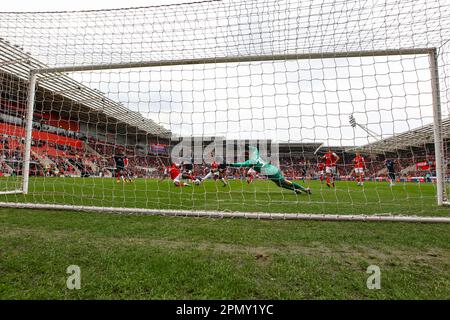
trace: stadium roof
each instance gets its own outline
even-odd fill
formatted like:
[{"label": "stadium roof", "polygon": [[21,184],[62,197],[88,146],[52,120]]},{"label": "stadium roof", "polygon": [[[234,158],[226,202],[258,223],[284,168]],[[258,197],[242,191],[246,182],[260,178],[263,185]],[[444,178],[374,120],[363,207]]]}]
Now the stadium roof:
[{"label": "stadium roof", "polygon": [[[413,147],[420,147],[425,144],[434,143],[433,123],[421,127],[381,140],[359,147],[350,149],[348,150],[358,150],[369,153],[374,153],[395,152],[398,150],[407,150]],[[444,139],[450,139],[450,118],[445,118],[442,123],[442,134]]]},{"label": "stadium roof", "polygon": [[[144,117],[139,113],[128,109],[121,104],[106,97],[101,91],[90,88],[62,73],[50,74],[38,75],[37,81],[36,100],[53,102],[51,105],[51,110],[56,111],[65,112],[71,116],[75,115],[88,123],[104,120],[109,129],[114,128],[118,131],[128,132],[129,127],[135,127],[129,132],[137,132],[165,137],[169,137],[171,133],[170,131],[157,124],[152,120]],[[27,83],[30,72],[30,70],[35,69],[45,68],[46,65],[35,59],[28,54],[22,51],[20,47],[12,45],[7,41],[0,39],[0,71],[8,74],[21,80]],[[63,97],[58,99],[55,96]],[[37,99],[40,95],[41,99]]]}]

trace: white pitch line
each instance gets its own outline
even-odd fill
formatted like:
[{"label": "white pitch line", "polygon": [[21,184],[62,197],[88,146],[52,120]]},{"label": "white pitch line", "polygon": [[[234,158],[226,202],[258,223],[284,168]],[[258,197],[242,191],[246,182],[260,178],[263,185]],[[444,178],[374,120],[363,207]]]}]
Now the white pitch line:
[{"label": "white pitch line", "polygon": [[132,214],[193,217],[228,218],[242,218],[272,220],[300,220],[323,221],[349,221],[372,222],[404,222],[427,223],[450,223],[450,217],[434,217],[416,216],[394,215],[362,215],[328,214],[278,213],[252,212],[230,212],[208,211],[173,210],[163,209],[130,208],[110,207],[86,206],[70,205],[50,204],[16,203],[0,202],[0,207],[11,208],[41,209],[58,210],[66,210],[92,212],[125,213]]}]

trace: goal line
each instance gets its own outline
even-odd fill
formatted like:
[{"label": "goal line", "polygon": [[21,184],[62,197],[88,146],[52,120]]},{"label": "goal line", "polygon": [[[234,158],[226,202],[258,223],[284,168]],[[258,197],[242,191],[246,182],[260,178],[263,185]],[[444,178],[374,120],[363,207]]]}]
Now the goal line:
[{"label": "goal line", "polygon": [[0,207],[11,208],[31,209],[54,210],[64,210],[86,212],[119,213],[142,215],[167,216],[178,217],[196,217],[219,218],[239,218],[269,220],[295,220],[318,221],[367,222],[399,222],[422,223],[450,223],[450,217],[436,217],[414,216],[383,214],[370,215],[336,214],[310,214],[296,213],[292,214],[286,213],[245,212],[232,212],[180,210],[155,209],[137,208],[109,207],[87,206],[50,204],[20,203],[0,202]]}]

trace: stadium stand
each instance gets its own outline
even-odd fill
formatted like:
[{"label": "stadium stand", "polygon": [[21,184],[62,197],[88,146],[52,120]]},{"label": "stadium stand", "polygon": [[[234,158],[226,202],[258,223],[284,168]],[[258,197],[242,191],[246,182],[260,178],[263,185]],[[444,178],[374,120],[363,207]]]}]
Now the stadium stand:
[{"label": "stadium stand", "polygon": [[[137,113],[129,110],[120,104],[107,98],[101,92],[89,88],[63,74],[48,78],[39,78],[36,93],[37,98],[33,120],[31,174],[45,176],[87,176],[111,176],[114,167],[113,154],[122,153],[130,158],[130,170],[137,176],[150,176],[162,163],[156,158],[162,156],[151,152],[150,145],[157,143],[166,147],[164,152],[167,159],[170,131]],[[2,175],[21,175],[24,148],[26,99],[25,94],[29,69],[46,66],[18,48],[0,38],[0,114],[0,149],[1,153],[0,168]],[[127,139],[123,139],[126,133]]]}]

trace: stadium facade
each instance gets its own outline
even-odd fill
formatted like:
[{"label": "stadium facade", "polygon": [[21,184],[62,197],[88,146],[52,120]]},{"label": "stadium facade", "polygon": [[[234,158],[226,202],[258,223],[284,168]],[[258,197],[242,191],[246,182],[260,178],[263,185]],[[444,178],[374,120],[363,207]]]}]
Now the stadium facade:
[{"label": "stadium facade", "polygon": [[[167,155],[171,132],[137,112],[131,111],[119,103],[108,98],[102,92],[90,88],[62,73],[49,76],[42,76],[37,79],[37,85],[33,119],[32,175],[65,175],[78,176],[83,174],[98,175],[110,175],[112,166],[111,157],[117,153],[127,153],[132,156],[133,166],[146,171],[148,167],[145,162],[148,153],[163,153]],[[46,66],[17,47],[4,40],[0,40],[0,76],[1,90],[0,133],[2,137],[1,145],[3,153],[2,162],[3,175],[20,175],[22,170],[25,132],[25,122],[28,81],[30,70]]]}]

